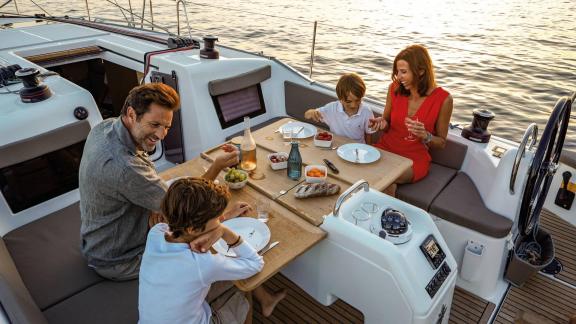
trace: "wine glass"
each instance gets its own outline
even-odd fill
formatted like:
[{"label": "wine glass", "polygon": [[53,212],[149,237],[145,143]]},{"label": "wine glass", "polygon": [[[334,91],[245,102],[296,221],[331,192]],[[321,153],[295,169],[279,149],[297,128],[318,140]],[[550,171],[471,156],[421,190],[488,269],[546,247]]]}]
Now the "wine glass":
[{"label": "wine glass", "polygon": [[[416,136],[409,130],[408,131],[408,136],[404,137],[404,140],[409,141],[413,141],[417,140]],[[407,117],[407,118],[414,121],[419,122],[419,120],[417,116],[416,116]],[[406,125],[406,126],[408,130],[408,125]]]},{"label": "wine glass", "polygon": [[361,208],[364,212],[368,214],[368,218],[372,218],[379,210],[380,208],[376,203],[368,201],[369,202],[366,202],[362,203]]}]

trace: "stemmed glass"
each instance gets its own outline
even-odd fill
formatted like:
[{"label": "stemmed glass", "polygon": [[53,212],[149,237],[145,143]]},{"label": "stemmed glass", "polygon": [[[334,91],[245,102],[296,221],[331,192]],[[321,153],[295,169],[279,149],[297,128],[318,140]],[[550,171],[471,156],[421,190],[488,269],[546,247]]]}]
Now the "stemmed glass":
[{"label": "stemmed glass", "polygon": [[370,215],[362,209],[357,209],[353,211],[352,215],[355,220],[355,225],[358,225],[359,220],[361,222],[368,220],[369,218],[370,220]]},{"label": "stemmed glass", "polygon": [[[414,141],[418,139],[414,136],[414,135],[409,129],[408,131],[408,136],[404,137],[404,140],[409,141]],[[417,116],[413,116],[411,117],[406,117],[409,119],[414,121],[419,122],[419,120]],[[408,128],[408,125],[405,126]]]},{"label": "stemmed glass", "polygon": [[372,202],[365,202],[361,204],[361,209],[367,213],[369,218],[371,218],[377,213],[380,208],[379,207],[376,203]]}]

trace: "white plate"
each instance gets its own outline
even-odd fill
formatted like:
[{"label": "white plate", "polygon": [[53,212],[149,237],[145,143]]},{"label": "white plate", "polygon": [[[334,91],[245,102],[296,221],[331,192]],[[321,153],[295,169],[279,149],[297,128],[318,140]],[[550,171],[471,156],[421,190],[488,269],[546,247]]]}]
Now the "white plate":
[{"label": "white plate", "polygon": [[167,186],[168,187],[177,180],[182,178],[186,178],[188,176],[180,176],[182,177],[178,177],[166,180],[165,183]]},{"label": "white plate", "polygon": [[[380,152],[375,148],[371,146],[366,144],[355,143],[351,143],[340,146],[337,150],[337,155],[341,158],[347,161],[354,163],[359,163],[363,164],[372,163],[376,161],[380,158]],[[356,156],[356,149],[358,153]]]},{"label": "white plate", "polygon": [[[223,222],[223,224],[242,237],[243,240],[252,246],[255,250],[260,251],[267,245],[270,240],[271,234],[268,226],[264,223],[254,218],[248,217],[237,217]],[[227,243],[222,239],[220,239],[212,246],[218,253],[232,257],[236,257],[236,255],[232,249],[228,249]]]},{"label": "white plate", "polygon": [[303,127],[303,129],[294,137],[300,139],[311,137],[315,135],[316,133],[316,128],[314,125],[306,123],[300,122],[290,122],[285,124],[280,127],[280,132],[282,135],[284,127],[285,128],[290,128],[292,129],[298,127]]}]

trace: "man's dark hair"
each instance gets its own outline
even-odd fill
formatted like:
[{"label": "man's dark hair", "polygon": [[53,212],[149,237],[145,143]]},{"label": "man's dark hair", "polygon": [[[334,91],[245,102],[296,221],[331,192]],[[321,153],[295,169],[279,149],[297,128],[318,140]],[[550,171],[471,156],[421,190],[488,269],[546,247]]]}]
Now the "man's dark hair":
[{"label": "man's dark hair", "polygon": [[144,113],[149,112],[150,104],[154,103],[167,109],[174,111],[178,109],[180,104],[178,93],[174,89],[167,85],[160,83],[151,83],[143,85],[134,88],[130,91],[126,99],[123,107],[121,111],[121,115],[127,115],[128,107],[132,107],[135,110],[138,121]]},{"label": "man's dark hair", "polygon": [[208,221],[221,215],[228,203],[230,198],[230,194],[227,187],[215,184],[211,181],[203,178],[194,178],[190,177],[176,180],[169,188],[161,204],[161,210],[165,217],[174,238],[177,238],[186,234],[186,230],[191,228],[197,231],[204,231]]}]

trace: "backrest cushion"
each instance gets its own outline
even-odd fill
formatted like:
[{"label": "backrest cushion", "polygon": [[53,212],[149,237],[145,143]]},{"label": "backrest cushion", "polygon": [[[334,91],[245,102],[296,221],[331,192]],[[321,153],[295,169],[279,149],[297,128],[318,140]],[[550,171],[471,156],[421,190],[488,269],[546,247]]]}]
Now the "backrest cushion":
[{"label": "backrest cushion", "polygon": [[445,147],[442,149],[438,149],[434,148],[430,149],[430,153],[432,158],[432,162],[433,162],[446,167],[458,170],[461,168],[465,158],[468,149],[467,145],[448,139],[447,138]]},{"label": "backrest cushion", "polygon": [[[298,120],[304,120],[304,115],[305,111],[311,108],[319,108],[330,102],[337,100],[337,97],[319,92],[288,81],[285,81],[285,105],[287,114],[292,117]],[[324,128],[329,128],[324,123],[317,123],[310,121],[306,121],[308,122]]]}]

